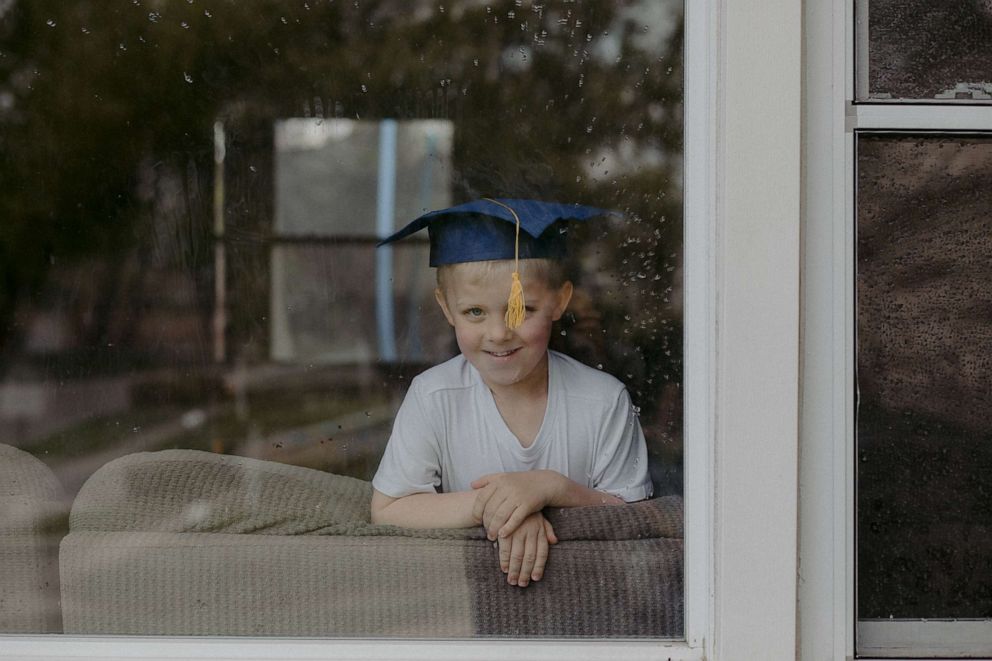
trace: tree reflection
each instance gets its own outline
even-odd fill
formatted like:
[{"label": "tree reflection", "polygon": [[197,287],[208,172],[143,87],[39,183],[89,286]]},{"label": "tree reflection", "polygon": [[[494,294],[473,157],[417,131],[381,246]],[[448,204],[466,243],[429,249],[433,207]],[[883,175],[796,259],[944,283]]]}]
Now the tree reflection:
[{"label": "tree reflection", "polygon": [[[454,200],[487,195],[530,196],[586,203],[625,211],[627,223],[590,230],[580,261],[587,296],[561,329],[560,342],[624,380],[672,458],[680,454],[678,402],[681,380],[681,6],[674,3],[606,1],[532,3],[514,0],[444,4],[382,0],[236,3],[232,0],[122,3],[9,0],[0,4],[0,218],[0,345],[3,373],[30,379],[61,379],[163,368],[200,377],[168,380],[187,399],[227,396],[206,371],[211,362],[209,323],[214,294],[212,214],[214,121],[220,119],[229,129],[226,208],[232,290],[228,366],[267,360],[267,244],[272,232],[271,123],[281,117],[447,119],[454,123]],[[178,396],[167,387],[161,399]]]}]

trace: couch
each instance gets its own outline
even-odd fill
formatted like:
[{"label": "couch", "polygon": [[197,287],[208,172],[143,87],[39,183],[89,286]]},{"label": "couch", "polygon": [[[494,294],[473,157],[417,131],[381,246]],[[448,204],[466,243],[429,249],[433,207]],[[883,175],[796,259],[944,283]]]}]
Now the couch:
[{"label": "couch", "polygon": [[560,541],[552,550],[545,578],[523,589],[509,586],[497,566],[495,549],[480,530],[413,530],[370,524],[368,516],[371,487],[367,482],[308,469],[252,459],[186,450],[132,454],[106,464],[87,481],[73,503],[68,529],[59,551],[62,622],[66,634],[102,634],[402,637],[552,636],[557,637],[681,637],[683,628],[683,535],[681,499],[671,496],[617,508],[609,506],[547,510]]},{"label": "couch", "polygon": [[6,445],[0,445],[0,633],[49,633],[61,630],[59,603],[58,546],[65,516],[59,485],[51,471],[40,461],[26,452]]}]

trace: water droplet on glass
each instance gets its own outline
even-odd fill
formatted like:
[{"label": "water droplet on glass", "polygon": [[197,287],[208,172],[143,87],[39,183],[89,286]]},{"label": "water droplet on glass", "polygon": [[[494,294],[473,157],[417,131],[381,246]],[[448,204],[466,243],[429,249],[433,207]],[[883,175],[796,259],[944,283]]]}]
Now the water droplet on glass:
[{"label": "water droplet on glass", "polygon": [[185,71],[183,75],[186,82],[191,84],[193,81],[192,75]]},{"label": "water droplet on glass", "polygon": [[54,28],[57,24],[55,20],[49,18],[46,22],[47,25]]},{"label": "water droplet on glass", "polygon": [[151,12],[147,15],[150,22],[156,23],[158,22],[160,18],[160,14],[156,12]]},{"label": "water droplet on glass", "polygon": [[257,172],[257,171],[256,167],[252,165],[253,166],[249,166],[249,170],[253,173]]},{"label": "water droplet on glass", "polygon": [[361,89],[363,93],[367,93],[368,90],[366,85],[362,83],[361,88]]},{"label": "water droplet on glass", "polygon": [[126,51],[127,49],[126,45],[122,42],[118,46],[121,51]]},{"label": "water droplet on glass", "polygon": [[567,334],[568,333],[564,330],[561,330],[560,333],[561,336],[566,336]]},{"label": "water droplet on glass", "polygon": [[209,10],[204,10],[204,16],[208,18],[212,18],[212,15]]},{"label": "water droplet on glass", "polygon": [[370,413],[369,411],[365,411],[364,413],[367,418],[370,417]]},{"label": "water droplet on glass", "polygon": [[603,369],[603,365],[600,363],[599,362],[596,366],[597,369],[601,370]]},{"label": "water droplet on glass", "polygon": [[180,24],[180,26],[184,29],[190,29],[190,25],[187,22],[183,21]]},{"label": "water droplet on glass", "polygon": [[284,17],[280,17],[281,22],[288,25],[288,20]]}]

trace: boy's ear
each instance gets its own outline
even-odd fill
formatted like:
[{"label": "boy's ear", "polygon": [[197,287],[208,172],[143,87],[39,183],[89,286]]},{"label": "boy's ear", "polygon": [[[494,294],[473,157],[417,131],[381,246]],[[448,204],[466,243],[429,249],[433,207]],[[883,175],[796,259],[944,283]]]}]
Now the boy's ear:
[{"label": "boy's ear", "polygon": [[435,298],[449,324],[454,327],[454,319],[448,307],[442,290],[438,287],[434,292]]},{"label": "boy's ear", "polygon": [[574,289],[571,281],[566,281],[559,290],[558,295],[558,302],[555,308],[553,316],[553,321],[558,321],[564,313],[571,299]]}]

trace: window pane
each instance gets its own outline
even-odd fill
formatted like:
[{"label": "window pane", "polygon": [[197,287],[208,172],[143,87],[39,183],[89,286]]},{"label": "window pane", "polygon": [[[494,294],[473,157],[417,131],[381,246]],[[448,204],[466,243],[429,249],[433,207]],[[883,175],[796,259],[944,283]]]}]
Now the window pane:
[{"label": "window pane", "polygon": [[[383,0],[235,3],[0,0],[0,441],[0,593],[0,632],[227,635],[680,637],[682,633],[682,4],[677,1],[430,3]],[[568,309],[551,330],[550,346],[622,381],[644,432],[655,499],[621,508],[555,508],[546,512],[559,538],[544,580],[523,590],[509,586],[481,529],[417,531],[370,524],[370,485],[413,377],[459,352],[455,337],[437,304],[426,235],[380,249],[376,242],[422,213],[485,196],[573,202],[622,212],[568,231],[576,248],[566,264],[576,288]]]},{"label": "window pane", "polygon": [[992,6],[979,0],[960,0],[945,2],[932,2],[928,0],[861,0],[859,8],[867,16],[868,28],[868,99],[923,99],[962,100],[992,103]]},{"label": "window pane", "polygon": [[992,306],[989,243],[992,232],[992,197],[988,184],[992,175],[992,140],[984,137],[864,135],[858,138],[857,281],[857,359],[859,402],[857,420],[857,570],[858,618],[863,619],[989,618],[992,608],[992,429],[988,412],[992,404]]},{"label": "window pane", "polygon": [[[381,132],[389,128],[378,122],[343,119],[297,118],[277,121],[275,128],[275,229],[280,236],[317,234],[374,237],[376,232],[378,172],[382,159]],[[450,190],[453,123],[447,120],[415,120],[398,123],[389,158],[396,163],[394,203],[390,217],[415,218],[425,209],[437,209],[451,206]],[[399,228],[390,224],[388,234]]]},{"label": "window pane", "polygon": [[[271,359],[282,362],[355,365],[380,362],[387,351],[391,353],[390,360],[406,363],[438,363],[449,357],[454,349],[447,324],[434,301],[435,281],[424,265],[428,259],[428,248],[424,243],[398,246],[391,252],[379,251],[370,243],[366,245],[285,245],[273,247],[272,256],[272,312]],[[392,277],[383,297],[378,290],[370,292],[370,284],[376,281],[377,256],[391,259]],[[389,315],[393,323],[386,327],[381,323],[384,304],[390,307]]]}]

